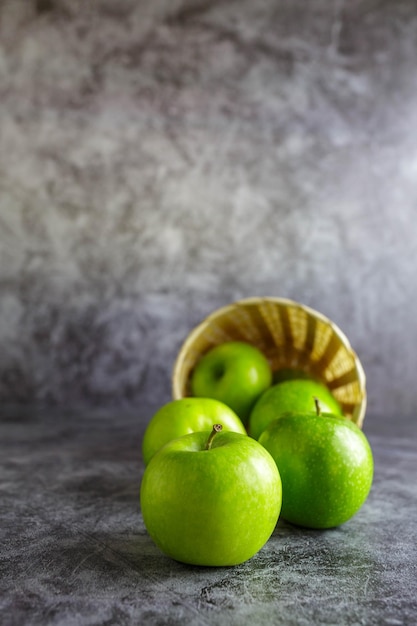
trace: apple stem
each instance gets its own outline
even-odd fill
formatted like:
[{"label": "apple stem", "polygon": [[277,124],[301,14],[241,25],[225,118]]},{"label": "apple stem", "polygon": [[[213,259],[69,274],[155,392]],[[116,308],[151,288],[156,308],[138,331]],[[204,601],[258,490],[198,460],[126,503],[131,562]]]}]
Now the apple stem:
[{"label": "apple stem", "polygon": [[222,426],[221,424],[214,424],[213,427],[206,444],[206,450],[210,449],[214,438],[217,433],[221,431],[223,427]]},{"label": "apple stem", "polygon": [[319,400],[317,397],[314,397],[315,406],[316,408],[316,412],[317,416],[320,416],[321,414],[321,409],[320,405]]}]

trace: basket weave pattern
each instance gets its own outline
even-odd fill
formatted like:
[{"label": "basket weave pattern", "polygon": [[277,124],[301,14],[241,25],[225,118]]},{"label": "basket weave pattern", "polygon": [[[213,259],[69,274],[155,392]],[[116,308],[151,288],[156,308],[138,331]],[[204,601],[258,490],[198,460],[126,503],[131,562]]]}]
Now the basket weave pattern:
[{"label": "basket weave pattern", "polygon": [[326,317],[310,308],[291,300],[279,298],[250,298],[233,303],[215,311],[193,330],[182,345],[174,366],[172,384],[173,398],[177,399],[190,395],[189,383],[192,370],[201,356],[216,345],[230,341],[245,341],[255,346],[265,354],[274,372],[282,368],[293,368],[300,369],[325,384],[339,402],[346,417],[362,427],[366,409],[365,374],[358,358],[344,333]]}]

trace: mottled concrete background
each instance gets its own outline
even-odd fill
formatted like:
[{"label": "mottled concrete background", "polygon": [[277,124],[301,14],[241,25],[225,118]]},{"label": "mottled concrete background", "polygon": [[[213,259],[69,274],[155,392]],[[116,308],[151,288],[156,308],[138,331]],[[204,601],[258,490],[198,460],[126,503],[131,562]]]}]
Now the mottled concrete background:
[{"label": "mottled concrete background", "polygon": [[181,0],[0,0],[0,401],[8,403],[130,407],[157,405],[169,398],[171,368],[179,347],[189,330],[213,309],[241,297],[267,295],[292,297],[325,313],[345,331],[363,363],[368,378],[369,412],[405,415],[417,411],[417,228],[417,5],[416,1]]}]

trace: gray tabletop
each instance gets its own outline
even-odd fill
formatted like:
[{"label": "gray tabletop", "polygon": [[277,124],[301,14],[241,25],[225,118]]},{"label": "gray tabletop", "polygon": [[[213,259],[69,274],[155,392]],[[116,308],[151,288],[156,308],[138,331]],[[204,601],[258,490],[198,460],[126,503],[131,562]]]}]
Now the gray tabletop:
[{"label": "gray tabletop", "polygon": [[369,499],[357,516],[340,528],[327,531],[303,530],[280,521],[268,544],[246,564],[229,568],[199,568],[181,565],[162,555],[146,533],[141,516],[138,495],[143,466],[139,449],[146,416],[110,412],[70,413],[2,408],[0,421],[1,507],[0,624],[51,624],[182,624],[259,624],[309,625],[314,624],[415,624],[417,620],[417,527],[416,516],[417,490],[416,420],[367,416],[364,425],[375,455],[375,480]]}]

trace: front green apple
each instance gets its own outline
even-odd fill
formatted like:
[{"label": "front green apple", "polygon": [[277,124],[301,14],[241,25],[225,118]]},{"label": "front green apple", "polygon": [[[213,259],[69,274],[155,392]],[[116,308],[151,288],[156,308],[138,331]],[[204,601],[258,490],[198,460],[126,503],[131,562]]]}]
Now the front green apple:
[{"label": "front green apple", "polygon": [[373,456],[368,440],[362,431],[352,422],[344,417],[332,415],[307,413],[309,414],[288,414],[277,419],[267,427],[258,440],[271,454],[275,460],[282,480],[283,497],[282,504],[282,517],[293,524],[318,529],[334,527],[342,524],[351,518],[361,507],[367,498],[372,484],[373,476]]},{"label": "front green apple", "polygon": [[245,425],[256,399],[271,385],[272,375],[270,366],[266,358],[259,349],[248,343],[235,341],[221,344],[215,347],[201,357],[193,371],[191,378],[192,396],[209,397],[222,401],[235,411]]},{"label": "front green apple", "polygon": [[342,411],[339,403],[325,385],[313,379],[292,379],[277,383],[265,391],[260,397],[254,406],[250,415],[248,427],[249,434],[257,440],[264,429],[273,421],[283,414],[290,413],[315,412],[315,397],[319,400],[323,412],[328,412],[337,415],[342,415]]},{"label": "front green apple", "polygon": [[164,553],[174,559],[188,564],[208,566],[227,566],[239,564],[249,559],[259,551],[267,541],[275,528],[281,508],[281,481],[275,462],[265,448],[248,436],[232,432],[219,432],[214,437],[207,431],[186,435],[167,444],[156,453],[145,470],[141,486],[140,499],[144,523],[151,537]]},{"label": "front green apple", "polygon": [[186,434],[211,429],[214,423],[221,423],[224,429],[240,433],[246,434],[245,428],[240,420],[233,410],[221,402],[210,398],[183,398],[169,402],[161,407],[152,417],[145,431],[142,443],[142,454],[144,462],[148,464],[153,455],[164,445],[170,441]]}]

